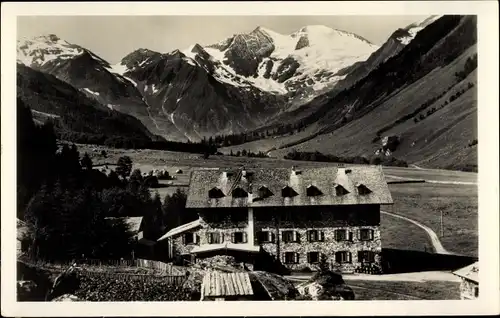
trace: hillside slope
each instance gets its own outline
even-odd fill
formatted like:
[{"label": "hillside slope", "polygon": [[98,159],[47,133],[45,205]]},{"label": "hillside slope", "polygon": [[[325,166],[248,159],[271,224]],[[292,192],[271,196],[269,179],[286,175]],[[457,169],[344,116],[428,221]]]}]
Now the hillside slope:
[{"label": "hillside slope", "polygon": [[[317,151],[339,155],[362,155],[368,157],[372,156],[380,146],[380,142],[375,138],[380,130],[396,122],[404,116],[415,112],[420,105],[427,101],[444,94],[415,115],[385,131],[382,136],[399,136],[400,143],[396,150],[392,152],[393,156],[419,166],[436,168],[457,169],[477,165],[477,145],[469,145],[477,136],[477,75],[475,71],[457,83],[455,73],[462,70],[467,59],[472,57],[477,53],[474,45],[446,67],[437,68],[416,82],[406,87],[366,115],[360,118],[350,122],[330,133],[320,135],[311,140],[289,148],[281,149],[271,154],[281,156],[293,149],[300,151]],[[462,91],[465,92],[456,99],[451,97]],[[428,115],[426,113],[434,107],[436,111]],[[427,116],[422,120],[418,120],[421,114]],[[475,86],[470,87],[470,83]]]},{"label": "hillside slope", "polygon": [[118,141],[122,142],[120,146],[133,143],[147,143],[154,137],[140,121],[132,116],[121,113],[108,108],[66,83],[49,74],[43,73],[21,64],[17,65],[17,96],[19,101],[31,108],[34,116],[38,121],[44,121],[51,118],[55,122],[57,134],[65,139],[77,142],[114,143]]},{"label": "hillside slope", "polygon": [[240,149],[256,151],[267,151],[277,148],[283,149],[271,151],[270,155],[281,157],[293,149],[300,151],[315,151],[337,155],[362,155],[371,158],[381,146],[381,140],[389,136],[400,138],[399,147],[389,155],[428,167],[449,168],[457,169],[476,165],[476,146],[473,141],[477,138],[476,115],[477,108],[476,93],[476,74],[474,70],[477,65],[476,44],[477,37],[476,18],[472,16],[444,16],[429,24],[417,33],[413,40],[396,54],[386,60],[351,87],[336,94],[320,96],[311,103],[316,110],[299,120],[306,124],[306,128],[287,136],[266,139],[223,149],[223,153]]}]

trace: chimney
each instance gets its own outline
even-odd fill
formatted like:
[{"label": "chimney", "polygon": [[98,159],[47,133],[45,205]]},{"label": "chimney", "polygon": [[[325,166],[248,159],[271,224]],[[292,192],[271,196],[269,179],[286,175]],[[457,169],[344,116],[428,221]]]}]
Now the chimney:
[{"label": "chimney", "polygon": [[296,167],[294,166],[292,166],[292,175],[295,175],[293,176],[301,174],[301,171],[296,169]]}]

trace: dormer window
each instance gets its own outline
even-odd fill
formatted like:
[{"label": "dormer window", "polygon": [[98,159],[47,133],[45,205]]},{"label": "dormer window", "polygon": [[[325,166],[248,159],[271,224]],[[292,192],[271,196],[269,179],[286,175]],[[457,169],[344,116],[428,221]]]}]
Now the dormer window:
[{"label": "dormer window", "polygon": [[260,198],[266,198],[272,196],[273,194],[270,190],[270,189],[265,186],[262,186],[258,188],[258,194]]},{"label": "dormer window", "polygon": [[335,188],[336,196],[341,196],[345,195],[349,193],[349,191],[345,189],[342,185],[338,184],[337,184],[333,187]]},{"label": "dormer window", "polygon": [[239,187],[236,187],[232,192],[232,197],[237,198],[241,198],[248,197],[248,193],[246,191]]},{"label": "dormer window", "polygon": [[299,194],[294,190],[294,189],[289,186],[284,186],[286,187],[282,188],[282,197],[293,197]]},{"label": "dormer window", "polygon": [[216,199],[221,198],[225,196],[221,189],[217,187],[215,187],[208,191],[209,198],[214,199]]},{"label": "dormer window", "polygon": [[307,196],[318,196],[323,194],[317,187],[313,185],[309,185],[306,189]]},{"label": "dormer window", "polygon": [[357,184],[358,194],[361,195],[366,195],[372,192],[366,185],[362,184]]}]

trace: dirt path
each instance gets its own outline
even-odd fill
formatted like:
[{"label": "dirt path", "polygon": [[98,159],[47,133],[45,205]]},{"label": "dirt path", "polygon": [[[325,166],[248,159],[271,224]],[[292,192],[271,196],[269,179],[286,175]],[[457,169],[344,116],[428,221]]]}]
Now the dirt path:
[{"label": "dirt path", "polygon": [[437,234],[430,228],[412,219],[396,214],[384,211],[381,211],[381,213],[394,217],[402,219],[412,223],[418,226],[423,229],[427,233],[431,240],[433,246],[436,253],[441,254],[452,254],[443,247],[441,243]]},{"label": "dirt path", "polygon": [[410,167],[413,168],[420,170],[424,170],[425,169],[414,164],[411,164]]},{"label": "dirt path", "polygon": [[418,178],[420,179],[407,177],[403,177],[392,175],[387,174],[384,176],[391,178],[401,180],[411,180],[415,181],[420,180],[425,180],[426,183],[433,183],[446,184],[465,185],[477,185],[477,182],[456,181],[442,180],[433,180]]},{"label": "dirt path", "polygon": [[[360,274],[343,274],[343,279],[347,281],[354,281],[358,280],[363,281],[407,281],[416,282],[439,281],[460,282],[460,278],[447,271],[427,271],[423,272],[411,272],[407,273],[387,274],[380,275]],[[294,275],[292,276],[286,276],[287,279],[298,282],[303,282],[309,279],[312,275],[302,275],[300,276]]]}]

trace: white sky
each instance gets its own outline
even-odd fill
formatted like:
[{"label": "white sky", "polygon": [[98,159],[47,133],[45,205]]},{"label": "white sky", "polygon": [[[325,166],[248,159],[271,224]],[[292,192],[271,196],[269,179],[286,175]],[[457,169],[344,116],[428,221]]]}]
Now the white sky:
[{"label": "white sky", "polygon": [[77,44],[89,49],[111,63],[115,63],[132,51],[139,48],[146,48],[160,52],[169,52],[176,49],[184,49],[195,43],[206,45],[218,42],[234,34],[250,32],[258,26],[262,26],[283,34],[289,34],[307,25],[314,25],[319,24],[355,33],[378,45],[382,44],[397,28],[404,27],[416,21],[423,19],[427,16],[348,16],[341,16],[22,16],[18,17],[17,25],[18,39],[47,34],[54,34],[71,43]]}]

